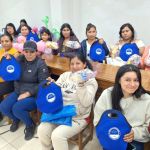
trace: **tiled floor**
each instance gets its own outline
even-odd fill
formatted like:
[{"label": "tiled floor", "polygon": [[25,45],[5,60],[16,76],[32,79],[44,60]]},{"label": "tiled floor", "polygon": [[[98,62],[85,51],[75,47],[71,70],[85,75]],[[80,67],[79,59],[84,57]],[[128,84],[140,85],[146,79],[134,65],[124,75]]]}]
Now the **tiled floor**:
[{"label": "tiled floor", "polygon": [[[2,126],[3,125],[8,123],[4,120],[0,122],[0,144],[0,150],[41,150],[41,146],[38,138],[33,138],[33,139],[29,141],[25,141],[24,138],[24,130],[25,126],[24,125],[20,125],[19,130],[18,130],[14,133],[10,132],[9,129],[10,125]],[[97,140],[94,133],[94,135],[93,140],[86,145],[84,149],[85,150],[101,150],[101,149]],[[71,150],[78,150],[77,146],[71,145],[69,145],[70,149]],[[5,133],[3,134],[1,134],[1,133],[5,132],[5,131],[9,131]],[[37,137],[36,133],[35,136],[36,137]]]}]

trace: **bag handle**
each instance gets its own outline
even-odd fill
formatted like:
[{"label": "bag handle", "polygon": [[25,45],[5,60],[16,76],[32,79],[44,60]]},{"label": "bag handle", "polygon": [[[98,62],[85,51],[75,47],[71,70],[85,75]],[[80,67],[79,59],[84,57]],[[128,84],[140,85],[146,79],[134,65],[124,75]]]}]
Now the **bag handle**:
[{"label": "bag handle", "polygon": [[44,80],[38,85],[41,86],[43,88],[49,87],[48,86],[53,84],[54,85],[59,87],[61,87],[54,82],[50,82],[49,80]]},{"label": "bag handle", "polygon": [[43,88],[44,88],[50,85],[48,83],[50,82],[48,80],[44,80],[38,85],[42,87]]},{"label": "bag handle", "polygon": [[[106,110],[103,114],[102,117],[106,117],[111,120],[112,119],[124,118],[123,114],[119,111],[114,109],[108,109],[110,110]],[[110,115],[108,114],[113,114],[117,116],[114,117],[108,116]]]},{"label": "bag handle", "polygon": [[[10,55],[10,59],[7,59],[8,60],[15,59],[13,55],[9,54]],[[6,60],[6,57],[4,56],[3,56],[0,62],[3,62],[1,61]]]},{"label": "bag handle", "polygon": [[139,49],[136,43],[126,43],[120,48],[122,49],[127,46],[130,46],[131,45],[133,49],[135,48],[139,50]]}]

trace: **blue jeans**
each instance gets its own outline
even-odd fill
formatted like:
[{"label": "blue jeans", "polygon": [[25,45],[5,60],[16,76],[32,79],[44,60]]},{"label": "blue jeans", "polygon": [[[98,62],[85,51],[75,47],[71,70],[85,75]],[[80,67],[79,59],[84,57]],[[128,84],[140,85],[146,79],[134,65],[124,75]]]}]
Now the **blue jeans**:
[{"label": "blue jeans", "polygon": [[29,112],[36,109],[37,108],[36,103],[36,99],[33,97],[29,97],[22,100],[20,100],[18,101],[17,99],[19,95],[16,93],[14,92],[12,93],[5,98],[0,104],[0,112],[1,112],[5,115],[12,119],[12,120],[17,122],[17,121],[21,120],[26,126],[27,127],[31,126],[33,123],[33,122],[30,116]]}]

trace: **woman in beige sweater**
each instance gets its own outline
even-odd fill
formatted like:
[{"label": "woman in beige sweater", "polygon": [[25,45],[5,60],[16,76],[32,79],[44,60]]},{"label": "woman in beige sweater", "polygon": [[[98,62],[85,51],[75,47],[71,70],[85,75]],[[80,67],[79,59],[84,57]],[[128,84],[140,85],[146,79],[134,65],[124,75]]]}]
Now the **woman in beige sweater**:
[{"label": "woman in beige sweater", "polygon": [[71,127],[64,125],[57,125],[49,123],[43,122],[42,122],[38,128],[38,134],[42,147],[43,150],[50,150],[53,146],[55,150],[69,150],[68,145],[67,139],[70,138],[80,132],[88,123],[87,119],[88,120],[90,113],[92,105],[94,102],[95,93],[96,93],[98,86],[96,81],[94,77],[88,79],[88,78],[84,80],[82,79],[80,73],[84,72],[88,75],[93,73],[92,72],[89,68],[88,62],[83,55],[77,54],[75,54],[75,55],[71,57],[70,64],[70,71],[64,73],[60,76],[56,82],[61,88],[62,93],[63,97],[63,101],[64,105],[75,105],[77,114],[72,120],[72,125]]},{"label": "woman in beige sweater", "polygon": [[112,108],[121,111],[124,115],[129,123],[132,127],[130,133],[126,134],[124,137],[124,141],[131,143],[136,147],[136,150],[144,150],[144,142],[146,142],[150,140],[149,138],[148,127],[150,120],[150,96],[143,88],[141,84],[141,74],[139,70],[136,66],[132,65],[123,65],[118,71],[116,77],[114,86],[103,91],[103,92],[97,102],[94,111],[94,125],[96,126],[98,123],[100,119],[102,114],[105,110],[112,109]]}]

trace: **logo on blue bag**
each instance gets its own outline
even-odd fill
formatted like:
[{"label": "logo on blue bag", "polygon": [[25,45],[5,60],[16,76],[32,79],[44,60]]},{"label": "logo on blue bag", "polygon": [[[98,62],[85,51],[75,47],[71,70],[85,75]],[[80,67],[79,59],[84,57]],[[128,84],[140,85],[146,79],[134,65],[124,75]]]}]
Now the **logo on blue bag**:
[{"label": "logo on blue bag", "polygon": [[111,127],[113,128],[110,128],[108,132],[109,138],[111,138],[113,140],[118,140],[120,138],[120,134],[121,134],[119,129],[115,127]]},{"label": "logo on blue bag", "polygon": [[35,41],[33,37],[30,37],[30,41]]},{"label": "logo on blue bag", "polygon": [[51,103],[55,101],[56,98],[54,93],[48,93],[46,96],[47,101]]},{"label": "logo on blue bag", "polygon": [[99,55],[102,53],[102,49],[101,48],[97,48],[96,50],[96,54]]},{"label": "logo on blue bag", "polygon": [[9,67],[8,65],[6,69],[8,73],[12,73],[16,70],[15,69],[13,65],[9,65]]},{"label": "logo on blue bag", "polygon": [[127,55],[131,55],[132,54],[132,50],[133,49],[130,48],[126,49],[126,53]]}]

